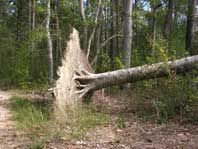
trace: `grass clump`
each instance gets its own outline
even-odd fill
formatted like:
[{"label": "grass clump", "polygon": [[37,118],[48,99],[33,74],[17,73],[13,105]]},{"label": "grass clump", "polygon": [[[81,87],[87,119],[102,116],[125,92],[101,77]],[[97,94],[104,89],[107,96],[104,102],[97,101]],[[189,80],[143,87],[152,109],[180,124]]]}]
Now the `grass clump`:
[{"label": "grass clump", "polygon": [[21,97],[15,96],[13,97],[11,97],[9,107],[12,113],[13,117],[13,118],[16,122],[17,126],[18,129],[25,132],[32,142],[32,144],[28,147],[31,149],[38,149],[43,147],[49,139],[51,135],[50,134],[48,126],[49,126],[50,120],[50,116],[51,106],[49,103],[41,102],[30,101],[30,100]]},{"label": "grass clump", "polygon": [[47,103],[37,102],[33,102],[23,98],[15,96],[10,99],[10,108],[13,114],[13,119],[17,121],[17,126],[21,129],[31,128],[35,127],[39,125],[41,125],[49,120],[49,110],[50,108],[48,104]]},{"label": "grass clump", "polygon": [[80,106],[77,108],[72,110],[68,110],[67,113],[69,116],[69,122],[65,122],[63,118],[63,123],[57,121],[52,119],[50,115],[52,110],[52,106],[48,103],[38,102],[34,102],[24,98],[15,96],[10,99],[10,109],[12,113],[14,119],[17,123],[18,128],[22,131],[26,132],[29,138],[31,139],[32,143],[29,147],[31,149],[38,149],[42,148],[49,142],[53,140],[66,139],[66,140],[75,139],[79,139],[83,138],[88,130],[95,127],[99,125],[107,124],[110,120],[110,116],[106,114],[98,112],[90,106]]},{"label": "grass clump", "polygon": [[85,135],[85,134],[89,129],[94,128],[99,125],[103,125],[107,124],[110,120],[110,115],[104,113],[98,112],[96,110],[89,106],[81,106],[80,108],[79,106],[77,110],[74,110],[78,112],[76,112],[71,115],[70,115],[72,123],[72,130],[69,137],[73,139],[80,139],[86,136]]}]

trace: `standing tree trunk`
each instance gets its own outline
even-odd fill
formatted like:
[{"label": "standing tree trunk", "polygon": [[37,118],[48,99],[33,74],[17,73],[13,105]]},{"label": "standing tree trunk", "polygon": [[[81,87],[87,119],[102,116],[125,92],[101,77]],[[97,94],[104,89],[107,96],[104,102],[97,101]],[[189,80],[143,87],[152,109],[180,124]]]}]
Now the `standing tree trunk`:
[{"label": "standing tree trunk", "polygon": [[[32,44],[30,44],[29,49],[30,50],[29,53],[29,75],[30,79],[29,77],[30,81],[34,79],[32,79],[33,77],[33,57],[32,48]],[[32,0],[29,0],[29,29],[31,33],[32,30]],[[31,41],[31,34],[29,37]]]},{"label": "standing tree trunk", "polygon": [[124,37],[123,44],[123,63],[127,69],[128,68],[131,66],[131,53],[132,37],[132,12],[133,0],[124,0],[124,35],[123,39]]},{"label": "standing tree trunk", "polygon": [[30,31],[32,29],[31,25],[32,27],[32,0],[29,0],[29,9],[28,7],[29,11],[29,25]]},{"label": "standing tree trunk", "polygon": [[32,7],[32,30],[36,29],[35,28],[35,22],[36,12],[35,14],[36,8],[36,2],[37,1],[33,0]]},{"label": "standing tree trunk", "polygon": [[168,39],[169,37],[170,39],[170,34],[172,29],[173,15],[174,4],[174,0],[169,0],[168,3],[168,8],[167,13],[165,18],[164,31],[164,37]]},{"label": "standing tree trunk", "polygon": [[96,12],[94,21],[94,25],[93,30],[88,41],[87,52],[87,59],[89,59],[89,58],[91,47],[92,39],[93,41],[94,37],[98,24],[99,15],[100,11],[101,5],[102,0],[99,0],[98,5]]},{"label": "standing tree trunk", "polygon": [[153,42],[152,45],[153,43],[152,47],[153,45],[152,52],[152,56],[155,57],[155,44],[156,38],[157,24],[156,16],[157,10],[163,5],[161,3],[157,4],[153,3],[151,3],[153,17],[152,20],[152,38]]},{"label": "standing tree trunk", "polygon": [[[36,17],[36,1],[34,0],[29,0],[29,23],[30,31],[33,33],[35,31]],[[31,38],[32,41],[30,45],[30,67],[29,65],[30,69],[29,67],[30,75],[30,80],[31,82],[34,78],[35,70],[34,66],[35,68],[34,63],[34,54],[35,46],[35,42],[34,37],[35,39],[34,35],[33,38]]]},{"label": "standing tree trunk", "polygon": [[84,4],[82,3],[85,1],[81,0],[80,1],[80,11],[83,22],[83,36],[82,45],[82,49],[83,49],[85,53],[87,53],[88,39],[88,26],[85,14]]},{"label": "standing tree trunk", "polygon": [[194,32],[194,24],[196,9],[196,0],[188,0],[188,11],[187,22],[186,37],[186,50],[192,55],[194,53],[193,48]]},{"label": "standing tree trunk", "polygon": [[59,12],[58,14],[59,10],[59,1],[56,1],[55,8],[55,12],[56,26],[56,48],[57,46],[56,51],[56,69],[60,63],[60,60],[63,56],[62,47],[61,38],[61,34],[59,22]]},{"label": "standing tree trunk", "polygon": [[47,36],[48,52],[49,68],[49,81],[51,85],[53,82],[54,76],[53,71],[54,73],[53,66],[53,48],[52,41],[50,33],[50,21],[51,11],[50,4],[50,0],[48,0],[47,7],[47,13],[46,26]]},{"label": "standing tree trunk", "polygon": [[[117,19],[116,14],[116,0],[111,0],[111,6],[112,4],[111,9],[112,20],[111,23],[111,36],[114,36],[115,35],[117,30],[116,19]],[[113,38],[111,41],[110,52],[111,63],[113,70],[114,68],[114,60],[116,56],[117,52],[116,39],[117,38]]]}]

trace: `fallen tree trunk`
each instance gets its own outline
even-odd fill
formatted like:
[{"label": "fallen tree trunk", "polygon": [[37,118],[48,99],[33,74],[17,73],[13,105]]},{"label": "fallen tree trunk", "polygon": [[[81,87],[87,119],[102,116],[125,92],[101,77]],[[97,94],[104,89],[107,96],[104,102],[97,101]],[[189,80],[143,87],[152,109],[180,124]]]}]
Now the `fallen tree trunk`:
[{"label": "fallen tree trunk", "polygon": [[163,62],[158,63],[150,65],[146,65],[133,68],[117,70],[115,71],[96,74],[91,73],[85,70],[76,70],[75,75],[72,79],[76,82],[76,86],[78,90],[77,92],[76,90],[76,94],[79,94],[79,97],[83,97],[90,93],[100,89],[115,85],[124,84],[124,83],[133,82],[140,80],[144,80],[148,79],[157,78],[169,75],[172,71],[179,73],[186,72],[187,70],[191,70],[198,62],[198,55],[190,57],[188,57],[173,61]]}]

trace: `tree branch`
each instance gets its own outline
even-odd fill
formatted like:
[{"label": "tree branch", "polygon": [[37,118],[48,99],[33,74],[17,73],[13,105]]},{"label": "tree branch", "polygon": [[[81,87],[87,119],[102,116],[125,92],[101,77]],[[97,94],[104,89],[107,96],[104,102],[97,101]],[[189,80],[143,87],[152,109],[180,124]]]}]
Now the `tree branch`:
[{"label": "tree branch", "polygon": [[111,40],[117,37],[123,37],[123,35],[116,34],[110,37],[105,41],[101,44],[101,45],[97,50],[96,55],[92,61],[91,64],[92,65],[96,62],[99,54],[100,54],[100,50]]}]

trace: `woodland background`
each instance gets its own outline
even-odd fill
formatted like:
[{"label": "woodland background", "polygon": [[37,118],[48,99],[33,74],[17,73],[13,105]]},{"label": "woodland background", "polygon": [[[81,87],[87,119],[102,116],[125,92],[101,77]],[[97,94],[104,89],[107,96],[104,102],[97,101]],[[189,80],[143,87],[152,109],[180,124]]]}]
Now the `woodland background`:
[{"label": "woodland background", "polygon": [[[18,88],[27,90],[36,89],[44,90],[54,83],[57,77],[56,71],[61,62],[68,37],[72,27],[75,27],[80,33],[81,43],[81,47],[87,56],[96,73],[109,71],[123,68],[132,67],[159,62],[164,62],[192,55],[198,54],[198,5],[196,0],[137,0],[133,1],[127,0],[84,0],[50,0],[0,0],[0,86],[3,88]],[[194,122],[198,121],[197,109],[198,99],[198,85],[197,70],[177,76],[172,72],[168,77],[133,83],[127,93],[136,95],[135,103],[137,113],[146,117],[155,117],[157,121],[163,122],[175,117],[181,120],[185,120]],[[114,94],[117,92],[123,92],[122,86],[107,88],[106,90],[107,94]]]}]

